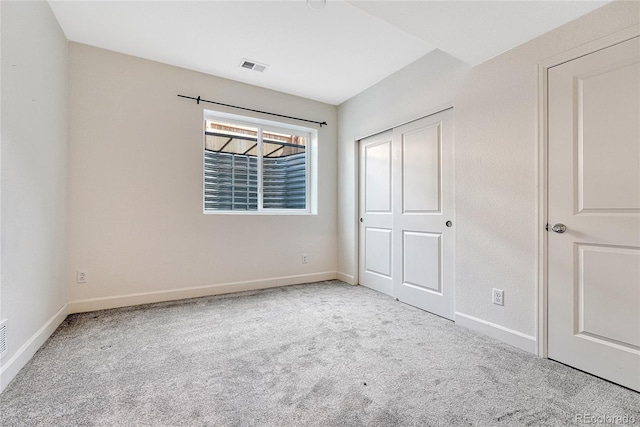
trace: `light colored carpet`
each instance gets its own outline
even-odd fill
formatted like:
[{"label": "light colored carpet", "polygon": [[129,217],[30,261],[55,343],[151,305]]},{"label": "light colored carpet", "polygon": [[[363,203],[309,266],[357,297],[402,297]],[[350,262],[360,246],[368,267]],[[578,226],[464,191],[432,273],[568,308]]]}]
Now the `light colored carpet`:
[{"label": "light colored carpet", "polygon": [[536,357],[365,288],[335,281],[89,313],[69,316],[0,397],[0,421],[3,426],[423,426],[571,425],[577,414],[632,416],[640,424],[640,395],[561,364]]}]

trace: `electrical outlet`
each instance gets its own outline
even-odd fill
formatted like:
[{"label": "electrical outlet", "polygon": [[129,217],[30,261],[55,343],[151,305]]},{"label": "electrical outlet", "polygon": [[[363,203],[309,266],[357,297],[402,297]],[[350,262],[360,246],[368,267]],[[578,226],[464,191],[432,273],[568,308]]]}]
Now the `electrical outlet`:
[{"label": "electrical outlet", "polygon": [[307,254],[303,254],[301,255],[302,263],[303,264],[308,264],[309,260],[309,255]]},{"label": "electrical outlet", "polygon": [[77,283],[87,283],[88,281],[88,272],[85,270],[78,270],[77,273]]},{"label": "electrical outlet", "polygon": [[492,300],[493,304],[499,305],[502,306],[504,305],[504,291],[499,289],[493,288],[492,291]]}]

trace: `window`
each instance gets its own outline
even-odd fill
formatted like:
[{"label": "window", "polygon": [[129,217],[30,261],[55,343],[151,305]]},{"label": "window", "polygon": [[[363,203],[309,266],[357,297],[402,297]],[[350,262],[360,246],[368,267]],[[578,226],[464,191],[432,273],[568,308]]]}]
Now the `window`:
[{"label": "window", "polygon": [[227,114],[208,112],[205,116],[204,149],[204,192],[203,197],[205,213],[226,212],[312,213],[311,184],[311,168],[312,146],[317,138],[317,131],[310,129]]}]

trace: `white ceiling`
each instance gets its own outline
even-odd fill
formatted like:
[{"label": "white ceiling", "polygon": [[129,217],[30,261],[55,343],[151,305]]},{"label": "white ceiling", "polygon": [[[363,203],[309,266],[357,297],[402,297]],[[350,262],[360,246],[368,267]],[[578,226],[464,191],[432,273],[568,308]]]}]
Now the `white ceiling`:
[{"label": "white ceiling", "polygon": [[[73,1],[49,0],[52,10],[69,40],[186,68],[337,105],[433,50],[438,48],[470,64],[475,65],[603,5],[609,1],[354,1],[330,0],[322,10],[311,10],[304,0],[274,1],[99,1],[95,0]],[[270,65],[263,74],[239,67],[243,57]]]},{"label": "white ceiling", "polygon": [[349,1],[349,3],[403,30],[472,65],[476,65],[534,38],[608,3],[608,1]]}]

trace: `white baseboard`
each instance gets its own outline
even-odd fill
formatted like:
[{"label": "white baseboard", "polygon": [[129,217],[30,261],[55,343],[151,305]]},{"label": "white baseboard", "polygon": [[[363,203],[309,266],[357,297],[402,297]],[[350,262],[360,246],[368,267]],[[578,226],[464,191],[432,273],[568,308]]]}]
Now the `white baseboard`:
[{"label": "white baseboard", "polygon": [[337,275],[335,271],[308,274],[264,279],[252,281],[247,281],[188,288],[142,293],[69,301],[69,313],[79,313],[130,306],[215,295],[255,290],[336,279]]},{"label": "white baseboard", "polygon": [[349,275],[345,273],[339,272],[337,272],[337,280],[353,285],[357,284],[354,276],[353,275]]},{"label": "white baseboard", "polygon": [[516,347],[536,355],[537,346],[536,345],[536,338],[513,330],[484,320],[455,311],[455,322],[456,324],[489,336]]},{"label": "white baseboard", "polygon": [[37,351],[65,319],[68,314],[68,305],[66,304],[56,313],[26,342],[22,345],[10,359],[0,367],[0,393],[3,391],[19,372],[29,361]]}]

